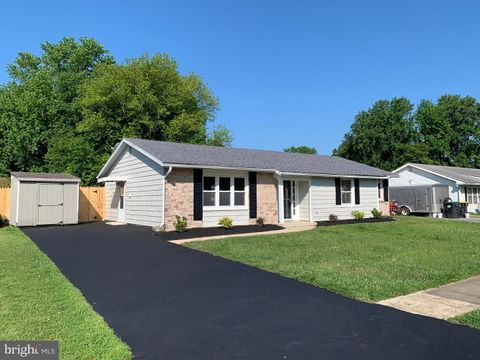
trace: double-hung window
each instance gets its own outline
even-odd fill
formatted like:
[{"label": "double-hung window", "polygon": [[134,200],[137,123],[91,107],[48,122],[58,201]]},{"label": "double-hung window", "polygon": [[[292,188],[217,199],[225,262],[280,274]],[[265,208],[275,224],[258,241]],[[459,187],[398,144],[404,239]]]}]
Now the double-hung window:
[{"label": "double-hung window", "polygon": [[215,206],[216,200],[216,181],[215,177],[204,177],[203,180],[203,205],[206,206]]},{"label": "double-hung window", "polygon": [[219,177],[219,206],[230,206],[231,202],[231,178],[229,177]]},{"label": "double-hung window", "polygon": [[341,203],[344,204],[352,204],[352,180],[350,179],[342,179],[341,182]]},{"label": "double-hung window", "polygon": [[480,188],[475,188],[477,187],[472,188],[470,187],[468,188],[467,189],[467,202],[470,204],[480,204]]},{"label": "double-hung window", "polygon": [[216,207],[220,208],[225,207],[243,207],[246,203],[246,177],[226,176],[205,176],[203,179],[203,205],[206,207]]},{"label": "double-hung window", "polygon": [[244,206],[245,204],[245,178],[241,177],[235,177],[234,180],[234,205],[237,206]]}]

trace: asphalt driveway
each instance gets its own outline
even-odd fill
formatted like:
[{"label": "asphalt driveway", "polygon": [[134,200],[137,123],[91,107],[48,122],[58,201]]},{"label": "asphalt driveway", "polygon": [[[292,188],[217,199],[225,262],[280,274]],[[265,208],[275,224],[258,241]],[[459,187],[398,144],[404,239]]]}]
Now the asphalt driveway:
[{"label": "asphalt driveway", "polygon": [[61,270],[83,293],[96,310],[101,314],[120,337],[132,347],[136,359],[327,359],[478,359],[480,352],[480,331],[434,319],[407,313],[387,307],[355,301],[306,284],[207,254],[162,241],[147,228],[132,226],[109,226],[101,223],[71,226],[27,228],[23,231],[54,261]]}]

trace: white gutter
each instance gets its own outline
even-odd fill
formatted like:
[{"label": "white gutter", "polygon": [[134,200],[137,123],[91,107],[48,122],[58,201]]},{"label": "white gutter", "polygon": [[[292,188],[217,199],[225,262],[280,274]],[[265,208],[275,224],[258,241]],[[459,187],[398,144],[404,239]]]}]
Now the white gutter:
[{"label": "white gutter", "polygon": [[164,163],[165,166],[168,166],[182,168],[194,168],[207,169],[230,170],[248,171],[263,172],[270,172],[280,176],[294,176],[317,177],[323,177],[334,178],[338,177],[347,178],[354,178],[377,179],[387,179],[392,176],[375,176],[353,175],[327,174],[315,173],[302,173],[286,172],[282,172],[278,170],[272,169],[251,168],[237,167],[208,166],[202,165],[176,164],[172,163]]},{"label": "white gutter", "polygon": [[163,177],[163,182],[162,199],[163,203],[162,222],[162,226],[165,226],[165,204],[166,202],[165,197],[166,179],[166,178],[170,173],[173,169],[173,168],[171,165]]}]

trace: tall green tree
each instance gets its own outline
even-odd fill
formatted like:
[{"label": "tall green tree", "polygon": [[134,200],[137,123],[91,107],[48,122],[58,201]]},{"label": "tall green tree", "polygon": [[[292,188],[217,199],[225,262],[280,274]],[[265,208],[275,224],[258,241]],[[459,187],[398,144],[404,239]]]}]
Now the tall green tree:
[{"label": "tall green tree", "polygon": [[339,147],[333,151],[335,155],[370,165],[388,170],[392,170],[404,163],[406,154],[411,154],[408,156],[418,155],[417,149],[413,146],[416,142],[416,133],[414,125],[413,114],[414,105],[407,99],[402,97],[389,100],[381,100],[376,102],[371,108],[356,115],[355,120],[351,127],[351,129],[344,137],[343,141]]},{"label": "tall green tree", "polygon": [[0,143],[2,147],[0,154],[0,174],[6,174],[11,170],[49,170],[45,165],[44,158],[48,150],[52,137],[76,125],[81,120],[81,113],[75,102],[80,85],[91,76],[94,68],[99,64],[113,64],[113,59],[99,43],[92,39],[82,38],[77,42],[72,38],[65,38],[57,44],[45,43],[41,45],[42,52],[39,57],[27,52],[20,53],[14,63],[9,66],[8,70],[11,81],[0,88]]},{"label": "tall green tree", "polygon": [[[201,144],[213,142],[217,145],[228,145],[229,140],[224,136],[230,133],[224,128],[215,128],[212,134],[207,133],[207,123],[213,119],[217,108],[217,99],[196,74],[180,75],[176,61],[163,54],[156,54],[151,57],[145,56],[135,59],[127,60],[125,64],[103,64],[96,67],[93,76],[81,85],[76,103],[83,117],[74,130],[73,136],[78,140],[74,142],[65,142],[61,134],[54,138],[53,145],[47,154],[47,162],[52,167],[67,168],[73,164],[76,168],[69,169],[75,173],[82,173],[84,178],[92,180],[115,144],[124,137],[129,137]],[[89,156],[81,157],[81,152],[75,157],[78,142],[90,146],[86,151]],[[71,153],[75,158],[61,156],[66,152]]]},{"label": "tall green tree", "polygon": [[309,154],[317,154],[317,150],[313,147],[309,147],[304,145],[302,146],[291,146],[287,148],[284,149],[284,152],[300,153]]},{"label": "tall green tree", "polygon": [[232,143],[232,135],[225,127],[216,126],[209,133],[207,124],[213,120],[218,106],[217,98],[196,74],[180,75],[176,62],[163,53],[129,60],[119,65],[98,42],[92,39],[82,38],[77,42],[72,38],[65,38],[57,44],[45,43],[41,45],[42,53],[38,56],[28,53],[20,53],[15,62],[8,67],[11,81],[0,88],[0,175],[14,170],[37,171],[66,171],[81,177],[84,183],[95,183],[95,176],[111,152],[114,145],[124,137],[139,137],[149,139],[228,146]]},{"label": "tall green tree", "polygon": [[480,105],[475,98],[469,96],[463,97],[456,95],[444,95],[435,103],[428,100],[422,100],[419,105],[415,115],[415,120],[418,130],[419,138],[419,142],[425,145],[428,149],[428,157],[436,164],[453,166],[468,167],[480,167]]}]

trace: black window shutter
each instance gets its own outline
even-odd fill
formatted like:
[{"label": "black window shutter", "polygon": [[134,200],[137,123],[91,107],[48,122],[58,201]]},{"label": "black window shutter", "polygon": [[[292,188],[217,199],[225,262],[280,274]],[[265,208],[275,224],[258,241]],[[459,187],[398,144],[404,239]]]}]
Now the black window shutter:
[{"label": "black window shutter", "polygon": [[355,197],[355,204],[360,204],[360,182],[358,178],[356,178],[354,179]]},{"label": "black window shutter", "polygon": [[466,187],[464,187],[465,197],[465,202],[468,202],[468,188]]},{"label": "black window shutter", "polygon": [[193,220],[202,220],[203,216],[203,185],[202,187],[203,181],[203,169],[194,169],[193,179],[194,181],[194,188],[193,211]]},{"label": "black window shutter", "polygon": [[384,199],[384,201],[389,201],[389,181],[388,179],[384,179],[383,182]]},{"label": "black window shutter", "polygon": [[257,173],[255,172],[249,172],[249,216],[252,220],[253,219],[257,217]]},{"label": "black window shutter", "polygon": [[341,187],[340,182],[341,184],[341,179],[339,178],[335,178],[335,187],[336,201],[336,205],[341,205]]}]

